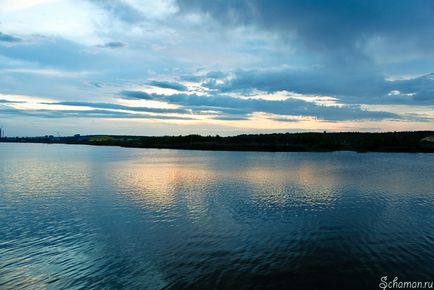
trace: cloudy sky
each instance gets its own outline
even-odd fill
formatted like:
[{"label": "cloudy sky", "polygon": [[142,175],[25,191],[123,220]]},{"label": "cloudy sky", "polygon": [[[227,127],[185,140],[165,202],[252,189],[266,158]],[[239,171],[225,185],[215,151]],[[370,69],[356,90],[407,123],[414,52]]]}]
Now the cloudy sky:
[{"label": "cloudy sky", "polygon": [[257,132],[314,131],[381,131],[434,129],[434,1],[428,0],[326,0],[284,0],[280,1],[238,0],[0,0],[0,123],[7,135],[84,134],[129,134],[152,135],[200,133],[226,135]]}]

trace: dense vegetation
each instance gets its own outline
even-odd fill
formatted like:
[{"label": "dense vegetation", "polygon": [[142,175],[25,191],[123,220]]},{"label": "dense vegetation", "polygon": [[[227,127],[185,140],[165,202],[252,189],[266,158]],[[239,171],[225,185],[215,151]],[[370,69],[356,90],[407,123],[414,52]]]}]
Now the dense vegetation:
[{"label": "dense vegetation", "polygon": [[62,143],[73,144],[106,145],[111,145],[127,147],[152,148],[192,149],[207,150],[228,150],[251,151],[328,151],[349,150],[363,152],[373,151],[382,152],[434,152],[434,131],[417,131],[411,132],[365,133],[355,132],[327,133],[292,133],[270,134],[254,134],[225,137],[192,135],[182,136],[160,136],[156,137],[142,136],[127,136],[101,135],[61,137],[48,136],[40,137],[24,137],[4,138],[0,140],[4,142]]}]

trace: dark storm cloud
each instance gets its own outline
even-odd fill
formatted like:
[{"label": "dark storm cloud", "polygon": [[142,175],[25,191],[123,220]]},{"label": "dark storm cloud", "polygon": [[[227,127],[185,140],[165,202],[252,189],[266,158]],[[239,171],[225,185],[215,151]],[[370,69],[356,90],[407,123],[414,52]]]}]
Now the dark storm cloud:
[{"label": "dark storm cloud", "polygon": [[253,113],[258,112],[268,113],[280,115],[301,116],[311,116],[330,121],[372,119],[372,120],[389,119],[399,119],[400,117],[396,114],[385,112],[363,110],[358,105],[349,105],[341,107],[335,106],[322,106],[296,99],[289,99],[276,101],[260,99],[245,99],[221,95],[206,96],[202,96],[194,94],[177,94],[171,95],[149,94],[139,92],[125,91],[120,94],[130,99],[133,98],[150,100],[157,100],[179,105],[197,110],[216,110],[223,114],[222,117],[229,118],[230,115],[240,118],[240,116],[246,116]]},{"label": "dark storm cloud", "polygon": [[392,105],[396,104],[405,105],[423,105],[434,106],[434,74],[429,74],[409,79],[378,82],[374,84],[370,84],[372,88],[375,84],[378,87],[374,90],[378,92],[370,97],[362,98],[355,96],[346,96],[340,99],[342,102],[349,103],[378,104]]},{"label": "dark storm cloud", "polygon": [[108,110],[88,110],[84,111],[80,110],[31,110],[5,109],[0,109],[0,115],[17,116],[37,117],[44,118],[101,118],[124,119],[145,119],[168,120],[191,120],[192,118],[188,117],[184,117],[161,115],[145,115],[133,114],[125,112],[120,112]]},{"label": "dark storm cloud", "polygon": [[[394,62],[400,63],[399,54],[422,55],[433,55],[434,45],[434,20],[434,1],[388,0],[381,1],[373,0],[358,1],[354,0],[285,0],[272,2],[264,0],[205,1],[201,0],[179,0],[180,13],[198,12],[208,14],[229,30],[236,26],[251,26],[261,30],[275,33],[293,45],[300,45],[316,55],[322,55],[317,66],[300,69],[266,69],[236,70],[233,77],[227,78],[222,82],[216,82],[214,78],[223,78],[224,74],[210,74],[210,79],[201,78],[203,86],[221,93],[236,92],[247,95],[254,89],[270,92],[283,90],[305,94],[336,96],[343,102],[349,104],[389,104],[434,105],[434,76],[430,75],[405,80],[393,81],[386,80],[383,66],[375,61],[374,55],[383,51],[387,57],[392,57],[389,52],[399,53]],[[283,63],[291,60],[282,59]]]},{"label": "dark storm cloud", "polygon": [[427,49],[434,47],[434,39],[428,36],[434,33],[433,21],[434,17],[434,1],[428,0],[413,1],[409,0],[361,0],[280,0],[271,2],[266,0],[239,0],[225,1],[177,0],[180,7],[180,13],[191,12],[201,12],[206,13],[225,25],[251,25],[278,33],[284,37],[289,36],[294,33],[307,47],[341,53],[342,51],[355,49],[357,45],[373,36],[383,37],[401,42],[414,42],[422,48]]},{"label": "dark storm cloud", "polygon": [[398,90],[402,95],[409,96],[410,94],[410,99],[416,103],[426,103],[434,105],[434,74],[430,74],[415,78],[406,80],[402,80],[391,82],[389,82],[389,87],[392,90]]},{"label": "dark storm cloud", "polygon": [[71,106],[86,107],[104,109],[121,110],[138,112],[161,113],[188,113],[188,111],[181,109],[168,109],[158,108],[138,107],[134,107],[111,103],[99,103],[72,101],[63,101],[65,102],[46,103],[42,103],[49,105],[60,105]]},{"label": "dark storm cloud", "polygon": [[[203,82],[204,86],[222,92],[236,91],[248,94],[253,88],[269,92],[286,90],[300,93],[337,96],[347,103],[361,104],[366,103],[395,103],[434,104],[433,97],[434,86],[432,80],[416,79],[399,82],[385,81],[384,65],[377,62],[385,57],[392,58],[394,63],[400,64],[409,54],[432,62],[434,55],[434,10],[434,1],[390,0],[379,1],[375,0],[333,0],[329,1],[317,0],[283,0],[279,1],[253,0],[214,1],[186,0],[179,0],[180,13],[200,12],[209,15],[222,25],[223,29],[231,29],[235,26],[250,26],[260,31],[272,32],[287,42],[289,46],[296,47],[300,53],[319,57],[313,67],[305,66],[301,69],[237,70],[234,78],[226,79],[223,84],[212,79]],[[390,90],[398,90],[414,95],[388,96]],[[292,59],[281,59],[282,63],[291,64]]]},{"label": "dark storm cloud", "polygon": [[[383,80],[378,78],[369,76],[339,75],[322,70],[303,70],[281,69],[272,69],[268,70],[239,70],[235,71],[230,79],[225,79],[221,84],[214,81],[204,83],[203,85],[211,89],[217,90],[221,92],[239,92],[248,93],[255,89],[268,92],[273,92],[285,90],[306,94],[337,95],[352,94],[361,95],[359,94],[369,95],[373,93],[377,93],[380,91],[372,91],[378,87],[372,85],[376,82],[380,82]],[[371,84],[370,86],[361,88],[361,85]]]},{"label": "dark storm cloud", "polygon": [[127,99],[137,99],[150,100],[154,98],[149,94],[145,92],[139,91],[131,91],[125,90],[120,92],[120,95]]},{"label": "dark storm cloud", "polygon": [[216,92],[224,93],[235,92],[248,95],[254,90],[264,91],[270,93],[281,91],[286,91],[307,94],[329,96],[336,96],[343,102],[350,104],[395,104],[434,105],[434,74],[431,74],[404,80],[399,80],[391,81],[375,75],[362,75],[358,76],[351,74],[344,75],[325,71],[315,70],[300,71],[287,69],[279,70],[239,70],[233,73],[233,76],[218,83],[214,81],[205,81],[202,85]]},{"label": "dark storm cloud", "polygon": [[171,89],[179,91],[187,91],[188,89],[187,87],[179,83],[166,81],[153,81],[149,82],[149,85],[156,87],[162,88]]},{"label": "dark storm cloud", "polygon": [[21,42],[21,39],[12,35],[2,33],[1,31],[0,34],[0,42],[7,42],[12,43]]}]

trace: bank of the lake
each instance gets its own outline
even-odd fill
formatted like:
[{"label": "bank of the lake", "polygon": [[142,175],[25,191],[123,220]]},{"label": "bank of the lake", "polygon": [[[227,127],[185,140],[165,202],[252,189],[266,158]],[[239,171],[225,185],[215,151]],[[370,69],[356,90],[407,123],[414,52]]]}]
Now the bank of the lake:
[{"label": "bank of the lake", "polygon": [[64,137],[47,136],[35,137],[17,137],[1,138],[0,142],[41,143],[84,144],[90,145],[132,147],[137,148],[151,148],[230,151],[258,151],[291,152],[320,152],[343,151],[372,152],[415,152],[434,153],[434,131],[415,131],[408,132],[363,133],[359,132],[319,133],[287,133],[242,135],[225,137],[192,135],[182,136],[133,136],[111,135],[92,135],[82,136],[78,134],[74,136]]}]

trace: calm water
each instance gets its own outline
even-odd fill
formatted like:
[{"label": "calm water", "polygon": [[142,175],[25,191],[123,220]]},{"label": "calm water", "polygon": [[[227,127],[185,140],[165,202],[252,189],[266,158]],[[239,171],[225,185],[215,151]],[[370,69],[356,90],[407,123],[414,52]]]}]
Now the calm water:
[{"label": "calm water", "polygon": [[401,280],[434,281],[434,154],[359,154],[350,152],[328,153],[278,153],[220,152],[133,149],[109,147],[21,144],[0,144],[0,289],[70,288],[185,289],[377,289],[382,276],[397,277]]}]

